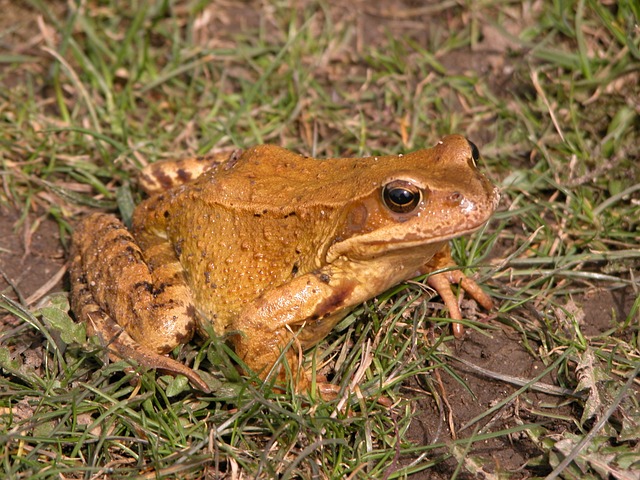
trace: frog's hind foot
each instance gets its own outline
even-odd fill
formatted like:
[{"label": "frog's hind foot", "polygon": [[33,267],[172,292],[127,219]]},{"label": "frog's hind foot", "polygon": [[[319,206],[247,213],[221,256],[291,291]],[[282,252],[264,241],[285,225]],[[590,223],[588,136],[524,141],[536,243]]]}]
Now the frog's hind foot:
[{"label": "frog's hind foot", "polygon": [[107,347],[112,361],[123,359],[127,361],[132,361],[146,368],[159,370],[174,375],[184,375],[194,387],[203,392],[210,393],[211,389],[195,371],[178,361],[145,348],[134,341],[123,328],[116,323],[102,311],[98,309],[86,314],[88,319],[86,323],[89,333],[98,334],[102,343]]}]

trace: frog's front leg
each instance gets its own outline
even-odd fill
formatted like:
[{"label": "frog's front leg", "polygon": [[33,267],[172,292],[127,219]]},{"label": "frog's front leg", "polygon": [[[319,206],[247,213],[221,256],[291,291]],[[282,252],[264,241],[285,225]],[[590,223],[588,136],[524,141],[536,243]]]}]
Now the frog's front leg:
[{"label": "frog's front leg", "polygon": [[163,355],[177,346],[190,340],[195,330],[195,310],[192,305],[190,292],[184,281],[182,270],[169,244],[160,238],[145,246],[144,254],[132,235],[115,216],[103,214],[95,214],[85,219],[76,229],[72,239],[70,274],[72,287],[71,298],[72,308],[79,320],[86,322],[88,333],[98,335],[113,355],[125,359],[131,359],[144,366],[184,375],[201,390],[208,391],[208,387],[193,370]]},{"label": "frog's front leg", "polygon": [[[280,287],[266,292],[246,307],[230,327],[235,351],[248,367],[265,379],[283,351],[292,378],[296,383],[296,391],[305,391],[310,387],[309,377],[300,369],[301,357],[300,353],[325,337],[340,319],[348,313],[351,308],[364,300],[365,296],[356,282],[336,268],[326,267],[315,272],[303,275]],[[318,391],[324,398],[334,397],[337,389],[334,385],[318,383]],[[280,366],[277,375],[279,384],[284,383],[287,377],[286,369]]]},{"label": "frog's front leg", "polygon": [[[452,320],[462,320],[463,318],[457,299],[452,290],[452,284],[458,284],[486,310],[490,310],[493,306],[493,301],[481,288],[476,282],[468,277],[458,269],[454,269],[443,272],[430,275],[427,280],[428,285],[435,289],[442,299],[449,312],[449,315]],[[448,243],[421,269],[421,273],[426,273],[438,270],[457,266],[451,256],[451,250]],[[456,338],[461,338],[464,333],[464,327],[459,323],[452,323],[452,329],[453,333]]]}]

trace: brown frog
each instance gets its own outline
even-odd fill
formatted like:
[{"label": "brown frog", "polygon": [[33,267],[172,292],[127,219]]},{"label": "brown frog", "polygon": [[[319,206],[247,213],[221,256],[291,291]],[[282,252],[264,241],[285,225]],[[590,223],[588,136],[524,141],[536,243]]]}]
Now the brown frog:
[{"label": "brown frog", "polygon": [[[207,385],[195,371],[163,355],[191,339],[195,331],[203,332],[204,321],[211,325],[216,335],[226,335],[245,364],[265,379],[283,351],[298,390],[306,390],[310,384],[307,374],[299,370],[299,353],[321,340],[355,306],[414,276],[453,266],[448,240],[475,231],[489,219],[498,201],[497,189],[475,168],[479,155],[477,147],[460,135],[449,135],[432,148],[402,155],[317,160],[272,145],[261,145],[244,151],[154,165],[142,172],[141,185],[152,195],[135,209],[131,232],[113,215],[95,214],[82,221],[73,235],[71,257],[72,307],[79,320],[86,322],[89,334],[99,335],[113,355],[187,377],[199,390],[208,391]],[[463,319],[450,283],[459,284],[487,310],[493,303],[474,281],[455,269],[430,275],[427,281],[441,295],[452,319]],[[287,368],[279,365],[276,373],[283,382]],[[334,387],[322,384],[319,392],[329,395]],[[458,337],[462,332],[460,325],[453,331]]]}]

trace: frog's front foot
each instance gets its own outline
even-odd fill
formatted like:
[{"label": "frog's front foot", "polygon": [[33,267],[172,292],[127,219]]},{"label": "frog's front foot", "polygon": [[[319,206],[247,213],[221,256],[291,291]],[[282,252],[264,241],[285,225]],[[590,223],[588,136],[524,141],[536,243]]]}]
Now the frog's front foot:
[{"label": "frog's front foot", "polygon": [[[493,307],[493,300],[482,289],[475,281],[467,277],[463,272],[458,269],[453,269],[429,275],[427,279],[427,284],[436,290],[442,299],[449,312],[449,317],[453,320],[464,320],[457,299],[452,290],[452,285],[457,284],[483,307],[484,309],[489,310]],[[436,254],[423,270],[423,272],[428,272],[457,266],[451,256],[449,244]],[[464,327],[459,323],[456,322],[452,324],[452,332],[456,338],[461,338],[464,333]]]},{"label": "frog's front foot", "polygon": [[[428,285],[435,289],[441,297],[449,312],[449,315],[452,320],[464,320],[459,306],[458,301],[451,288],[452,284],[459,284],[465,292],[466,292],[480,304],[484,309],[489,310],[493,307],[493,301],[481,288],[476,282],[469,278],[459,270],[452,270],[431,275],[427,281]],[[456,338],[461,338],[464,333],[464,327],[459,323],[456,322],[452,324],[452,332]]]},{"label": "frog's front foot", "polygon": [[314,373],[305,371],[302,365],[302,346],[296,338],[288,330],[272,331],[267,332],[265,326],[262,334],[254,335],[261,330],[256,324],[252,330],[239,332],[231,337],[235,352],[249,370],[253,372],[263,381],[269,383],[273,380],[275,391],[285,391],[286,384],[291,384],[295,393],[308,394],[312,397],[319,396],[326,401],[336,399],[340,390],[339,386],[328,383],[323,376],[314,376]]}]

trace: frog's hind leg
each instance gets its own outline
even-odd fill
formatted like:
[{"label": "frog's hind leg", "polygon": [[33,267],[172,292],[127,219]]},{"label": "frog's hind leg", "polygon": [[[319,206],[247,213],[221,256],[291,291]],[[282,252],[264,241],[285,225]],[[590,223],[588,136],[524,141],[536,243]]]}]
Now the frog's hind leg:
[{"label": "frog's hind leg", "polygon": [[166,160],[153,163],[144,168],[140,173],[138,177],[139,186],[149,195],[153,195],[190,182],[194,180],[209,170],[216,168],[222,165],[228,168],[232,166],[242,154],[242,150],[228,150],[209,155],[196,157],[189,157],[176,160]]},{"label": "frog's hind leg", "polygon": [[197,373],[184,365],[163,355],[179,344],[189,341],[195,329],[195,314],[187,288],[181,275],[174,273],[170,281],[160,282],[156,273],[149,268],[136,242],[120,221],[111,215],[95,214],[83,221],[74,232],[71,253],[70,275],[72,287],[71,298],[72,308],[78,319],[86,323],[88,333],[98,335],[107,347],[112,356],[133,360],[143,366],[186,376],[196,387],[204,391],[210,390]]}]

